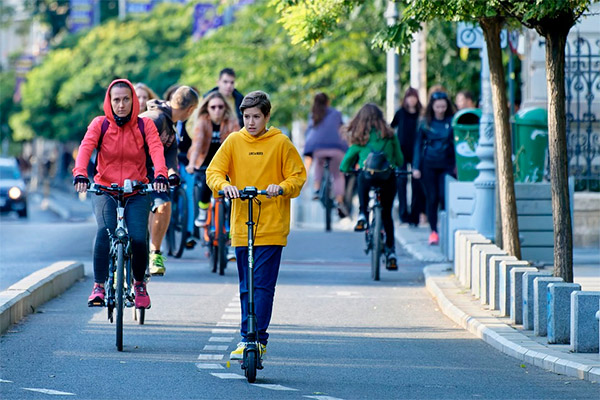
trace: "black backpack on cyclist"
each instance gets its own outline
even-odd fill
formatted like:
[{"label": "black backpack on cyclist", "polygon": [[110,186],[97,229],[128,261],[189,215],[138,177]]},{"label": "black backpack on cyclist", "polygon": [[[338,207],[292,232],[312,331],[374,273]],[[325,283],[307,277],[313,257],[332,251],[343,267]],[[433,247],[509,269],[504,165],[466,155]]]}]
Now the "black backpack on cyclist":
[{"label": "black backpack on cyclist", "polygon": [[[144,141],[144,148],[146,156],[146,164],[147,176],[151,181],[153,164],[149,153],[149,149],[146,141],[145,132],[144,120],[138,116],[137,121],[138,128],[141,134]],[[96,148],[95,161],[94,159],[93,166],[94,166],[93,171],[92,178],[97,174],[97,170],[98,154],[100,150],[103,138],[107,131],[110,124],[110,121],[105,117],[101,126],[101,132]]]},{"label": "black backpack on cyclist", "polygon": [[388,160],[384,150],[389,142],[387,139],[384,145],[381,150],[378,151],[369,146],[371,151],[365,160],[363,169],[363,173],[365,177],[369,179],[380,180],[387,180],[391,175],[392,171],[392,167]]}]

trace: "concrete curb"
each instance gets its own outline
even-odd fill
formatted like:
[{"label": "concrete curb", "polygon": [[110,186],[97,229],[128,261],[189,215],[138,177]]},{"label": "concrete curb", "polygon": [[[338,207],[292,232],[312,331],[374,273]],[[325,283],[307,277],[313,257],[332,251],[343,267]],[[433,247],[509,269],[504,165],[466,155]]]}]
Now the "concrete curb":
[{"label": "concrete curb", "polygon": [[411,232],[411,228],[395,225],[396,232],[395,237],[396,241],[412,256],[418,260],[424,262],[442,263],[449,261],[440,253],[439,246],[429,246],[427,243],[427,237],[421,237]]},{"label": "concrete curb", "polygon": [[[556,349],[546,346],[493,316],[491,312],[484,310],[469,296],[462,294],[461,290],[452,278],[452,264],[447,264],[427,265],[423,270],[427,289],[438,304],[442,312],[456,323],[473,334],[500,351],[519,360],[556,373],[575,377],[593,382],[600,382],[600,358],[595,361],[588,357],[570,353],[567,347],[553,345]],[[451,301],[447,296],[457,292],[461,298]],[[477,310],[477,316],[470,315],[471,310]]]},{"label": "concrete curb", "polygon": [[14,284],[4,291],[0,292],[0,334],[5,333],[11,325],[15,323],[28,314],[33,313],[38,306],[66,291],[73,283],[84,276],[84,267],[82,263],[71,261],[61,261],[33,273]]}]

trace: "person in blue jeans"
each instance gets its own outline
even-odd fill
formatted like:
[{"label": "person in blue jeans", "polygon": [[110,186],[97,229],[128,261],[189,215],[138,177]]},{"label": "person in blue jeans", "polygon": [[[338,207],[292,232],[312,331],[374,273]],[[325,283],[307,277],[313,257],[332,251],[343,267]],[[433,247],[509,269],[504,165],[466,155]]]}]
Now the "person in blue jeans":
[{"label": "person in blue jeans", "polygon": [[247,203],[239,200],[239,190],[251,185],[260,190],[266,190],[268,196],[260,198],[261,205],[255,207],[254,268],[254,297],[260,353],[261,358],[264,356],[269,335],[267,331],[271,318],[275,289],[283,248],[287,243],[287,239],[290,229],[291,198],[298,196],[306,180],[306,171],[299,153],[289,138],[276,128],[267,126],[270,116],[271,105],[268,95],[260,90],[248,94],[243,100],[240,107],[244,120],[244,127],[240,131],[231,133],[218,149],[206,171],[206,182],[216,196],[221,190],[227,198],[232,199],[232,215],[231,234],[232,244],[236,249],[242,315],[240,332],[242,339],[235,350],[229,355],[232,360],[242,360],[247,341],[248,303],[248,250]]}]

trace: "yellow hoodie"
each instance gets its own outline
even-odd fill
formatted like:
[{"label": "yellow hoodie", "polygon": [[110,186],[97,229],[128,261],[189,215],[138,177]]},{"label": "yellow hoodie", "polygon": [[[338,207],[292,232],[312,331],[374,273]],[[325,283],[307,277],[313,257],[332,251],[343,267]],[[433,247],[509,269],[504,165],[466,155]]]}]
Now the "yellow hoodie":
[{"label": "yellow hoodie", "polygon": [[[206,182],[215,195],[227,185],[234,185],[240,190],[248,186],[253,186],[260,190],[265,190],[269,184],[277,184],[283,188],[283,195],[269,199],[264,196],[258,196],[261,202],[260,213],[257,204],[253,205],[253,219],[256,224],[255,245],[286,245],[290,227],[290,199],[298,196],[306,180],[306,172],[300,155],[290,140],[279,129],[271,127],[263,135],[257,138],[248,133],[245,128],[230,134],[217,151],[206,172]],[[233,246],[247,246],[247,233],[248,207],[247,202],[236,198],[232,202],[232,220],[231,229]],[[226,176],[230,177],[230,182],[226,181]]]}]

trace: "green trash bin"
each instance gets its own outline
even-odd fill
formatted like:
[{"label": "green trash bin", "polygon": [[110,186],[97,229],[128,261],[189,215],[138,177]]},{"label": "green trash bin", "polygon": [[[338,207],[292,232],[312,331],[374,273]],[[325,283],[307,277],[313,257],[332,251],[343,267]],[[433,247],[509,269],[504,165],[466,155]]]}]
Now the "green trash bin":
[{"label": "green trash bin", "polygon": [[481,109],[469,108],[458,111],[453,117],[452,124],[454,135],[455,152],[457,171],[457,179],[460,181],[474,181],[479,172],[476,167],[480,160],[475,153],[479,138],[479,122],[481,115]]},{"label": "green trash bin", "polygon": [[542,108],[531,108],[519,111],[514,117],[514,124],[515,128],[514,137],[514,146],[515,156],[514,160],[515,170],[515,182],[540,182],[543,180],[548,146],[548,134],[547,111]]}]

